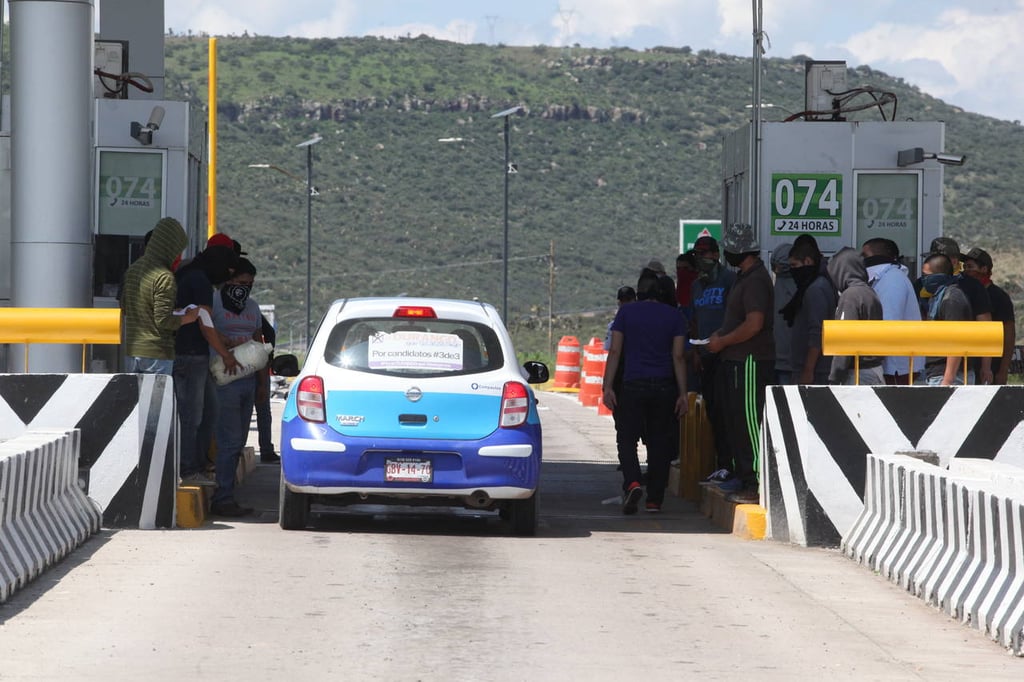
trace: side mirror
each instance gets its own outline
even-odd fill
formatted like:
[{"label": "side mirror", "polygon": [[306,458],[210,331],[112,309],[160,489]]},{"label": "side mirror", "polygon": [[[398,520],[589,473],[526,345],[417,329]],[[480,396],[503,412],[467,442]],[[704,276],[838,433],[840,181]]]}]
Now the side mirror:
[{"label": "side mirror", "polygon": [[287,354],[274,357],[271,363],[272,372],[276,375],[287,377],[296,377],[299,373],[299,365],[296,355]]},{"label": "side mirror", "polygon": [[546,383],[549,379],[549,371],[547,365],[538,361],[528,361],[524,363],[523,367],[527,374],[527,382],[533,384]]}]

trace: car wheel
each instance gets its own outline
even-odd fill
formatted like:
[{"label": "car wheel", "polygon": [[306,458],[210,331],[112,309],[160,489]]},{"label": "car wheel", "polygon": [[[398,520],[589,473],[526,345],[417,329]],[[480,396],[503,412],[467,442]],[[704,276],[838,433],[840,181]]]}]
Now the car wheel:
[{"label": "car wheel", "polygon": [[291,491],[285,486],[283,472],[280,478],[279,511],[279,526],[285,530],[300,530],[305,528],[309,522],[310,500],[309,496]]},{"label": "car wheel", "polygon": [[536,534],[538,515],[538,501],[539,493],[535,491],[529,498],[514,500],[510,502],[510,513],[512,529],[515,534],[521,536],[532,536]]}]

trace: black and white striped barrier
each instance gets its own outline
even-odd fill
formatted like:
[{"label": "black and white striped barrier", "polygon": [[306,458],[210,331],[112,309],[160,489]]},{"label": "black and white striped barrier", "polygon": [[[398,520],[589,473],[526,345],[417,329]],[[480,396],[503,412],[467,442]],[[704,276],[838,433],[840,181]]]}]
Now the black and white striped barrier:
[{"label": "black and white striped barrier", "polygon": [[767,509],[767,538],[809,546],[837,546],[863,511],[867,454],[871,452],[932,452],[943,467],[955,460],[978,458],[1024,467],[1024,386],[908,387],[872,386],[772,386],[768,389],[762,431],[762,497]]},{"label": "black and white striped barrier", "polygon": [[30,429],[78,429],[82,433],[77,471],[80,488],[102,509],[103,526],[127,528],[168,528],[174,526],[178,475],[177,450],[177,423],[172,380],[169,376],[133,374],[0,374],[0,440],[15,438]]},{"label": "black and white striped barrier", "polygon": [[1024,469],[992,462],[976,460],[961,467],[958,462],[948,471],[905,455],[868,455],[865,508],[842,543],[842,552],[964,623],[977,628],[1019,655],[1024,655]]},{"label": "black and white striped barrier", "polygon": [[99,511],[79,488],[77,482],[77,467],[80,432],[75,431],[31,431],[0,444],[0,602],[5,601],[10,595],[77,547],[100,528],[101,518]]}]

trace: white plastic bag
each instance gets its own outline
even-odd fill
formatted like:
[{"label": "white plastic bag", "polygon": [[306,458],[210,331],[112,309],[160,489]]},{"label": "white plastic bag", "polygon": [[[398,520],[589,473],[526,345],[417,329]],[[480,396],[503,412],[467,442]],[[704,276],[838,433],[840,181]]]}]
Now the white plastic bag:
[{"label": "white plastic bag", "polygon": [[233,374],[229,374],[225,371],[224,362],[220,355],[212,356],[210,362],[210,370],[217,384],[223,386],[237,379],[249,376],[264,368],[268,363],[273,346],[268,343],[261,343],[254,340],[250,340],[230,349],[239,365],[239,369]]}]

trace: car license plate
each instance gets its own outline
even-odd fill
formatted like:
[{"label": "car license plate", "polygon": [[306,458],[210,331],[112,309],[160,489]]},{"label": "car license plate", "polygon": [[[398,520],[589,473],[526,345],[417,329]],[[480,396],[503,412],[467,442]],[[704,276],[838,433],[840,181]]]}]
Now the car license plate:
[{"label": "car license plate", "polygon": [[385,481],[390,482],[411,482],[428,483],[432,482],[432,464],[430,460],[413,458],[385,458]]}]

